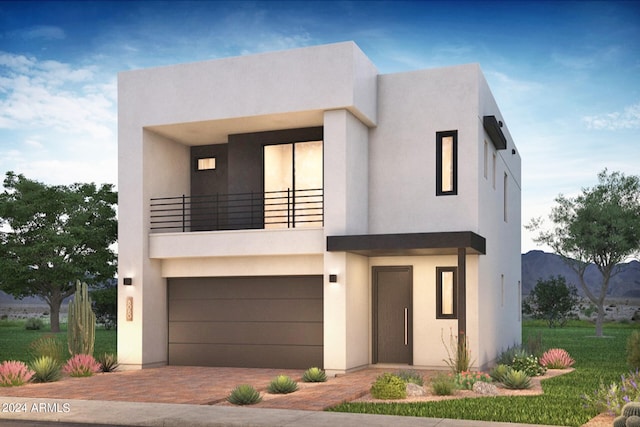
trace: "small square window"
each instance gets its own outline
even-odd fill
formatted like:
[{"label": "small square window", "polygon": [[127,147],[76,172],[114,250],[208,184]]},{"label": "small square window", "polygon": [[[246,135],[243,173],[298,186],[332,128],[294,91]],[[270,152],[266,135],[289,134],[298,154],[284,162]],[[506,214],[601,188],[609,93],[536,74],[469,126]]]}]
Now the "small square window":
[{"label": "small square window", "polygon": [[197,160],[197,164],[196,166],[198,171],[209,170],[215,170],[216,168],[216,158],[214,157],[209,157],[207,158],[198,158]]}]

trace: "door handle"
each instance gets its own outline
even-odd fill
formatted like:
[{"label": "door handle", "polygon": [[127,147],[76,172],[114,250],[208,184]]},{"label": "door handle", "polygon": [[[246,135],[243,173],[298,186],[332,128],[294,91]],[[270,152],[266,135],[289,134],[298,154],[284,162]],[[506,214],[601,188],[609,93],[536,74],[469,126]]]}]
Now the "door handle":
[{"label": "door handle", "polygon": [[408,344],[408,309],[406,306],[404,309],[404,345],[407,346]]}]

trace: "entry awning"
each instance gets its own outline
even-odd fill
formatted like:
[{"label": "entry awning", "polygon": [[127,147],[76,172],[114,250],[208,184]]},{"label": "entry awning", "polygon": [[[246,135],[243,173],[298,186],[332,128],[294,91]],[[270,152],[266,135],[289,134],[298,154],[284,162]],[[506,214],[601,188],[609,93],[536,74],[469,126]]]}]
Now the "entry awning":
[{"label": "entry awning", "polygon": [[457,254],[459,248],[465,248],[468,254],[486,254],[486,238],[470,231],[454,232],[411,233],[393,234],[354,235],[332,236],[327,236],[327,252],[349,252],[370,257],[379,256],[402,256],[425,255],[452,255]]}]

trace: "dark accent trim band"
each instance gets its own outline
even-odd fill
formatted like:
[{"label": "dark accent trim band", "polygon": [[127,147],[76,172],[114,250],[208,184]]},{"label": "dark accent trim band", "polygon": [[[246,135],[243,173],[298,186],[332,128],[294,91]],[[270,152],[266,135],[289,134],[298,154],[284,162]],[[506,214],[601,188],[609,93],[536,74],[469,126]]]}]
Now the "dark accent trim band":
[{"label": "dark accent trim band", "polygon": [[502,150],[507,148],[507,143],[506,138],[503,133],[501,129],[501,123],[497,120],[496,116],[483,116],[483,125],[493,143],[497,150]]},{"label": "dark accent trim band", "polygon": [[470,231],[455,232],[410,233],[400,234],[356,235],[332,236],[327,236],[327,251],[332,252],[342,251],[354,253],[370,257],[375,256],[409,256],[413,255],[458,254],[458,248],[466,248],[468,254],[486,254],[486,238]]}]

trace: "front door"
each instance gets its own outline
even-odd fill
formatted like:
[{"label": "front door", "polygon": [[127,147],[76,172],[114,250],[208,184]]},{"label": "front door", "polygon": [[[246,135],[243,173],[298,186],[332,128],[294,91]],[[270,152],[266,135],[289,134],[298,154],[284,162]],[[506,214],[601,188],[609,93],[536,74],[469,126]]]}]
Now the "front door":
[{"label": "front door", "polygon": [[392,363],[413,364],[412,353],[412,266],[394,266],[384,267],[373,267],[372,273],[373,281],[373,363]]}]

